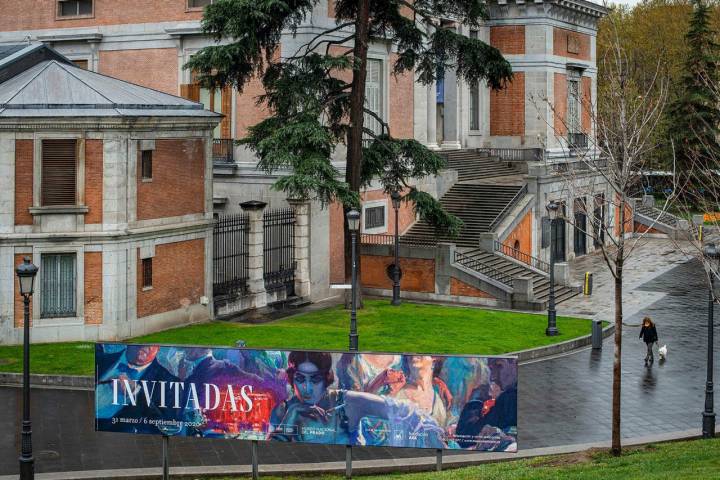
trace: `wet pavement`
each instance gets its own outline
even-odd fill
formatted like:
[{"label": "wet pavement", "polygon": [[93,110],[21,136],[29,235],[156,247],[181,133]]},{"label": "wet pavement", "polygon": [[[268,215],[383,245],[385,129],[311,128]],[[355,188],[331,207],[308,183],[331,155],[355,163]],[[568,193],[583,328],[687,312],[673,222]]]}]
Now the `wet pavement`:
[{"label": "wet pavement", "polygon": [[[687,261],[666,242],[650,242],[647,256],[639,255],[628,265],[628,298],[623,350],[622,432],[625,437],[700,428],[704,397],[706,348],[707,292],[700,263]],[[521,449],[603,441],[610,439],[611,389],[613,345],[610,337],[601,352],[589,350],[520,366],[519,411],[519,445]],[[159,438],[139,435],[97,433],[93,431],[93,392],[35,389],[32,398],[34,450],[36,454],[36,471],[45,472],[152,467],[160,466],[161,445]],[[245,441],[194,439],[171,439],[171,464],[175,466],[246,464],[250,462],[250,443]],[[0,453],[0,475],[17,473],[17,454],[19,450],[19,420],[21,416],[21,388],[0,388]],[[345,448],[316,445],[288,445],[272,443],[259,445],[260,463],[299,463],[344,460]],[[611,320],[611,279],[599,269],[597,257],[589,257],[577,263],[575,271],[596,268],[596,291],[591,298],[577,297],[561,307],[560,313],[594,313]],[[645,346],[638,338],[640,319],[647,314],[656,319],[660,342],[669,345],[668,361],[644,367]],[[425,450],[373,448],[355,448],[352,453],[357,460],[424,456],[434,454]]]}]

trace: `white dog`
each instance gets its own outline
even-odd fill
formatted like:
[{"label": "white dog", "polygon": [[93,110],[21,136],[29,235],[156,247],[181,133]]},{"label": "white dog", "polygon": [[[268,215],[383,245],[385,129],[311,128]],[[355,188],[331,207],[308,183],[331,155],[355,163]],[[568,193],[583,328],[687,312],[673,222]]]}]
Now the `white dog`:
[{"label": "white dog", "polygon": [[662,360],[666,359],[667,355],[667,345],[664,345],[658,349],[659,355],[661,360]]}]

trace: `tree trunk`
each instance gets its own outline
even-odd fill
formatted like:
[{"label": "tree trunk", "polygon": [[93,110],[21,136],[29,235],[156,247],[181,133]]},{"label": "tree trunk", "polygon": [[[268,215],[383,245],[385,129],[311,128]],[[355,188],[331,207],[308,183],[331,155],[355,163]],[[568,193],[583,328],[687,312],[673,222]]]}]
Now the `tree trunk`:
[{"label": "tree trunk", "polygon": [[615,264],[615,314],[614,353],[613,372],[612,395],[612,436],[611,449],[613,455],[618,456],[621,454],[621,372],[622,338],[623,316],[622,304],[623,286],[624,246],[625,222],[625,202],[623,198],[621,202],[619,215],[620,229],[617,254]]},{"label": "tree trunk", "polygon": [[[365,94],[369,32],[369,0],[359,0],[358,13],[355,23],[355,36],[353,58],[355,63],[353,71],[352,88],[350,96],[350,125],[347,142],[346,179],[351,191],[359,193],[362,163],[362,146]],[[346,283],[351,283],[352,266],[351,262],[352,248],[351,238],[346,219],[344,219],[344,245],[345,273]],[[360,308],[362,304],[360,273],[360,232],[358,232],[358,280],[357,304]],[[349,306],[350,295],[346,295],[346,307]],[[345,214],[349,211],[345,208]]]}]

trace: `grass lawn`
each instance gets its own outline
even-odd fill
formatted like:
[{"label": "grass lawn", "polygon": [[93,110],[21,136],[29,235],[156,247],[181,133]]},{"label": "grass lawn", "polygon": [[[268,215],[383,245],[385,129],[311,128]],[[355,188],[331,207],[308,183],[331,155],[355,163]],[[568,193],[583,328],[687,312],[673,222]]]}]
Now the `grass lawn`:
[{"label": "grass lawn", "polygon": [[[489,464],[479,466],[448,470],[441,472],[356,477],[368,480],[381,479],[416,480],[521,480],[657,480],[664,479],[703,480],[720,478],[720,439],[657,444],[627,449],[621,457],[615,458],[605,451],[588,451],[575,454]],[[335,476],[319,477],[326,480],[338,480],[345,477]],[[263,479],[279,478],[262,475]],[[284,475],[284,479],[293,479]]]},{"label": "grass lawn", "polygon": [[[358,311],[358,325],[360,350],[398,352],[477,354],[501,354],[563,341],[590,333],[590,321],[583,319],[558,317],[557,322],[561,334],[556,337],[545,337],[546,316],[542,315],[471,308],[423,304],[404,303],[399,307],[390,306],[388,300],[365,300],[365,309]],[[224,322],[215,322],[176,328],[129,340],[144,343],[153,343],[233,346],[237,340],[244,340],[248,347],[289,349],[293,348],[345,350],[348,342],[349,313],[339,306],[302,314],[265,324],[247,324]],[[58,373],[78,375],[92,375],[94,370],[94,351],[91,343],[76,342],[56,344],[36,344],[32,346],[31,369],[32,373]],[[22,367],[21,346],[1,346],[0,351],[0,371],[19,372]]]}]

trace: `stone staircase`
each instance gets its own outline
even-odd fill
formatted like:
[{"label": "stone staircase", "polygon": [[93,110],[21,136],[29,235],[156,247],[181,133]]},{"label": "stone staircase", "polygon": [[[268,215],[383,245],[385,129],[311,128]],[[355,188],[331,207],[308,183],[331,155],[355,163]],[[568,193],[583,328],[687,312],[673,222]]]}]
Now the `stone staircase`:
[{"label": "stone staircase", "polygon": [[655,207],[653,198],[649,196],[642,199],[636,199],[633,215],[633,219],[635,223],[642,225],[657,232],[663,233],[675,239],[686,237],[690,234],[696,235],[695,226],[686,220]]},{"label": "stone staircase", "polygon": [[422,220],[415,223],[406,234],[402,236],[401,242],[405,243],[428,244],[435,244],[439,242],[451,242],[460,247],[478,247],[480,239],[480,234],[491,230],[493,223],[525,190],[525,186],[508,185],[474,184],[456,183],[439,201],[448,212],[460,218],[463,222],[462,230],[457,238],[452,238],[444,234],[438,234],[433,226]]},{"label": "stone staircase", "polygon": [[[490,270],[490,276],[497,276],[496,280],[507,284],[512,278],[520,276],[529,277],[533,279],[533,290],[535,302],[541,304],[542,308],[546,306],[549,299],[550,284],[549,276],[525,265],[521,262],[512,260],[500,254],[487,252],[478,248],[462,251],[463,262],[459,262],[472,269],[474,263],[487,267],[481,272],[487,275]],[[555,284],[555,291],[556,304],[563,302],[578,295],[578,290]]]},{"label": "stone staircase", "polygon": [[513,168],[511,163],[501,161],[498,157],[488,156],[482,154],[474,150],[458,150],[440,154],[447,160],[447,169],[456,170],[458,173],[458,181],[463,182],[483,180],[494,178],[519,176],[520,171]]}]

